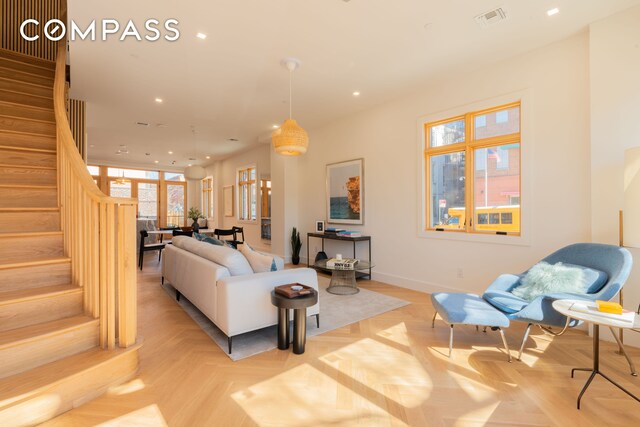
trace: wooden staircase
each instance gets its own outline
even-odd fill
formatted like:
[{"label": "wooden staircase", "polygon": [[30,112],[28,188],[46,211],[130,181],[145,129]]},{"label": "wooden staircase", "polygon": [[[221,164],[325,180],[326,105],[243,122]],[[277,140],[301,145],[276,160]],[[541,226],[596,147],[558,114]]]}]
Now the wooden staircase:
[{"label": "wooden staircase", "polygon": [[53,93],[56,63],[6,51],[0,49],[0,426],[31,425],[47,420],[104,392],[109,386],[123,382],[136,373],[139,345],[135,344],[124,349],[101,350],[101,320],[87,309],[85,288],[72,277],[73,260],[66,249],[58,185],[58,155]]}]

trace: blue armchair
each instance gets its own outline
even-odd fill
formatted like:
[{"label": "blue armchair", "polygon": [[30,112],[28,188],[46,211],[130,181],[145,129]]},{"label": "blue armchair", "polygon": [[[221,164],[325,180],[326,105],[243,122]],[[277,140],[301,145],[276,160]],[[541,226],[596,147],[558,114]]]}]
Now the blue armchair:
[{"label": "blue armchair", "polygon": [[[580,294],[555,293],[539,296],[531,301],[527,301],[516,296],[511,291],[520,284],[520,280],[527,272],[518,275],[506,274],[499,276],[489,287],[483,295],[484,299],[499,310],[505,313],[510,320],[519,321],[528,323],[521,345],[518,359],[520,359],[532,325],[538,325],[545,331],[559,336],[569,327],[575,326],[580,323],[572,319],[570,323],[567,318],[553,309],[552,304],[555,299],[611,300],[623,287],[630,273],[632,265],[632,257],[628,250],[617,246],[593,243],[578,243],[564,247],[541,260],[550,264],[561,262],[565,264],[571,264],[589,269],[591,283],[586,293]],[[544,326],[554,326],[564,328],[558,333],[554,332]],[[631,361],[627,358],[634,371]]]}]

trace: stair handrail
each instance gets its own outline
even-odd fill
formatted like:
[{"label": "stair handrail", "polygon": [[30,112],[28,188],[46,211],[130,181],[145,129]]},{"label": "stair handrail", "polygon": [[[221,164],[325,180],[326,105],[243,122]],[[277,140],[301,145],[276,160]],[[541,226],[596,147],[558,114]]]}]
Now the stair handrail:
[{"label": "stair handrail", "polygon": [[[71,275],[73,284],[84,288],[84,309],[86,314],[100,319],[100,344],[102,348],[113,349],[116,345],[127,347],[136,343],[137,316],[136,309],[136,221],[137,199],[110,197],[101,192],[90,175],[76,147],[71,131],[66,112],[67,91],[66,86],[66,39],[58,42],[53,96],[56,127],[58,167],[58,198],[61,216],[61,226],[64,233],[64,252],[71,260]],[[62,16],[66,22],[66,5],[62,4]]]}]

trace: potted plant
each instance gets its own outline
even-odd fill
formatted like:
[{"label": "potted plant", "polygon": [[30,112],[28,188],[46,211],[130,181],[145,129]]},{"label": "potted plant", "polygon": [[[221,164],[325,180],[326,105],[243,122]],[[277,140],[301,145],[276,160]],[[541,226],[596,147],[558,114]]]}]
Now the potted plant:
[{"label": "potted plant", "polygon": [[300,261],[300,253],[301,245],[300,234],[294,226],[293,228],[291,236],[292,258],[292,262],[294,265],[298,265]]},{"label": "potted plant", "polygon": [[194,232],[198,232],[199,230],[198,218],[204,218],[202,215],[201,211],[197,208],[195,207],[191,207],[188,212],[188,218],[192,220],[193,221],[192,228]]}]

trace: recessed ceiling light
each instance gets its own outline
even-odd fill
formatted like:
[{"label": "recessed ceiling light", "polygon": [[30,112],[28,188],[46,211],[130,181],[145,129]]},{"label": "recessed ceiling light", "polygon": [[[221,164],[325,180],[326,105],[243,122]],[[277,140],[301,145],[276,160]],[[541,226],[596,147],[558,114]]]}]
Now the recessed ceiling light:
[{"label": "recessed ceiling light", "polygon": [[89,145],[90,148],[94,148],[96,146],[92,144]]},{"label": "recessed ceiling light", "polygon": [[210,156],[206,156],[206,159],[210,159],[211,157]]},{"label": "recessed ceiling light", "polygon": [[162,103],[163,101],[163,99],[159,98],[155,98],[155,102],[158,103]]},{"label": "recessed ceiling light", "polygon": [[189,162],[188,167],[191,167],[193,165],[190,163]]},{"label": "recessed ceiling light", "polygon": [[272,126],[273,129],[278,129],[280,126],[276,124],[275,124],[273,125]]},{"label": "recessed ceiling light", "polygon": [[154,163],[157,164],[160,162],[157,160],[155,160]]},{"label": "recessed ceiling light", "polygon": [[548,16],[552,16],[558,14],[559,12],[559,8],[555,8],[548,10],[547,13]]},{"label": "recessed ceiling light", "polygon": [[234,138],[229,138],[228,141],[233,142],[238,142],[238,139]]},{"label": "recessed ceiling light", "polygon": [[354,91],[353,94],[353,96],[357,97],[360,96],[360,92],[358,91]]},{"label": "recessed ceiling light", "polygon": [[168,154],[172,155],[173,153],[173,151],[168,151]]},{"label": "recessed ceiling light", "polygon": [[205,40],[207,37],[207,35],[203,33],[197,33],[196,37],[200,39]]}]

